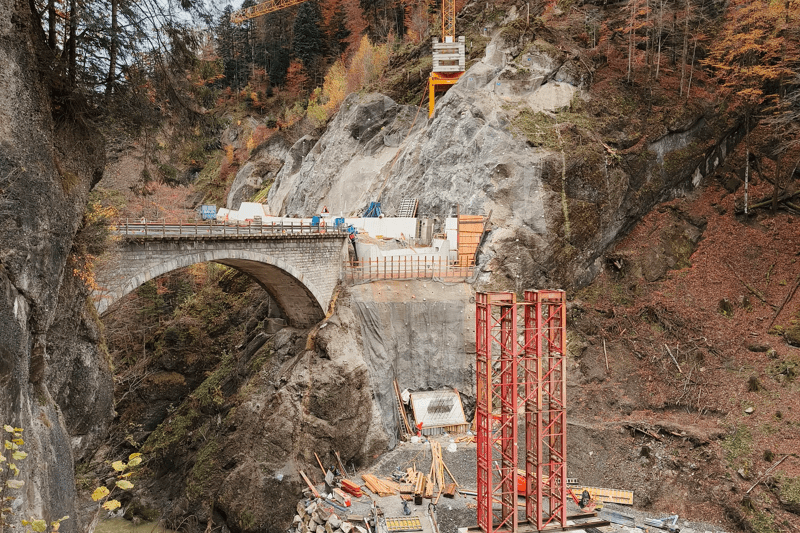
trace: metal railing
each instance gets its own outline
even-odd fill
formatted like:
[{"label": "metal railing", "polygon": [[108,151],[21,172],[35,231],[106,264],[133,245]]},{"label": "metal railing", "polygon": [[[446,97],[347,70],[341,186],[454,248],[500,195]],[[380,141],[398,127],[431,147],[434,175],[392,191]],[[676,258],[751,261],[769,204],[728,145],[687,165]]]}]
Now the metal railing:
[{"label": "metal railing", "polygon": [[394,256],[388,257],[351,261],[346,262],[344,267],[346,280],[354,282],[388,280],[395,279],[399,280],[408,279],[434,279],[463,280],[472,276],[474,272],[474,265],[464,266],[441,257],[409,256]]},{"label": "metal railing", "polygon": [[219,223],[210,221],[202,222],[160,220],[143,222],[130,219],[123,219],[113,225],[113,234],[131,237],[170,237],[227,236],[260,236],[283,235],[315,235],[330,234],[339,236],[348,233],[343,226],[334,227],[329,225],[313,225],[299,221],[295,223],[282,221],[280,222],[262,223],[251,221],[236,223]]}]

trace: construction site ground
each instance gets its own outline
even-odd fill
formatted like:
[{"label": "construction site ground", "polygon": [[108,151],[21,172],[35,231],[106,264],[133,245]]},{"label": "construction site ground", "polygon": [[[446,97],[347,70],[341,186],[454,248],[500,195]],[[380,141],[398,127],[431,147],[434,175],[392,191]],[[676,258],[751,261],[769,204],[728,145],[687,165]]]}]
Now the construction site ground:
[{"label": "construction site ground", "polygon": [[[431,447],[429,442],[401,442],[395,449],[381,457],[378,463],[367,470],[358,473],[357,480],[361,484],[361,474],[372,474],[382,479],[391,479],[394,472],[414,468],[419,471],[428,472],[431,464]],[[457,533],[460,528],[473,528],[477,525],[476,496],[456,494],[454,498],[440,497],[435,507],[436,519],[440,533]],[[457,443],[456,452],[443,451],[443,459],[459,486],[459,490],[475,493],[477,471],[476,454],[477,444],[473,443]],[[383,511],[385,517],[404,517],[401,495],[380,497],[367,490],[365,496],[359,499],[353,498],[352,514],[367,514],[373,500]],[[637,526],[652,532],[667,531],[656,528],[643,526],[645,517],[660,519],[666,516],[637,510],[636,506],[619,505],[609,503],[603,505],[603,509],[633,517]],[[422,505],[415,505],[412,501],[408,503],[411,516],[419,516],[424,533],[434,533],[429,514],[429,504],[437,499],[435,493],[433,499],[424,499]],[[677,525],[684,533],[701,532],[721,533],[725,530],[718,525],[687,521],[679,517]],[[612,523],[611,525],[599,528],[587,528],[587,531],[601,531],[605,533],[636,530],[632,527]],[[443,450],[450,444],[451,436],[437,436],[430,439],[440,442]],[[569,501],[568,514],[581,512],[577,505]],[[598,514],[598,518],[603,518],[604,513],[602,509]],[[627,487],[607,487],[622,489]]]}]

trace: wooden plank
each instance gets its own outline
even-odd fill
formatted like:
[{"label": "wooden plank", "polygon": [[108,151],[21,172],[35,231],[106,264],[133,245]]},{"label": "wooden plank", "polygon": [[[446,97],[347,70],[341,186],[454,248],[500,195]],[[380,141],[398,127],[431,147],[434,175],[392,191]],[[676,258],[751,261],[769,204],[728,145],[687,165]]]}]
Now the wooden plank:
[{"label": "wooden plank", "polygon": [[458,262],[460,266],[469,266],[474,262],[474,258],[483,233],[485,218],[479,215],[459,215],[457,223],[457,246]]},{"label": "wooden plank", "polygon": [[306,475],[301,469],[299,472],[314,496],[316,497],[314,498],[320,498],[320,494],[319,493],[311,482]]},{"label": "wooden plank", "polygon": [[397,381],[394,379],[394,387],[399,410],[404,426],[405,430],[405,434],[410,435],[414,435],[412,430],[404,409],[403,406],[402,398]]},{"label": "wooden plank", "polygon": [[449,483],[443,492],[444,497],[449,498],[454,498],[455,496],[456,488],[456,484],[454,483]]},{"label": "wooden plank", "polygon": [[360,497],[363,496],[363,492],[359,486],[353,482],[347,479],[342,479],[340,483],[343,490],[356,497]]},{"label": "wooden plank", "polygon": [[595,487],[581,486],[570,486],[569,488],[578,496],[585,490],[589,492],[591,498],[596,501],[601,501],[607,503],[614,503],[628,505],[633,505],[633,491]]},{"label": "wooden plank", "polygon": [[316,452],[314,452],[315,457],[320,467],[322,472],[323,477],[324,479],[327,474],[326,471],[322,464],[320,459]]},{"label": "wooden plank", "polygon": [[341,459],[338,451],[335,451],[335,456],[337,460],[338,466],[340,470],[342,476],[346,476],[347,474]]},{"label": "wooden plank", "polygon": [[431,480],[430,476],[426,476],[426,480],[424,493],[424,497],[428,499],[430,499],[433,497],[434,483],[431,482]]}]

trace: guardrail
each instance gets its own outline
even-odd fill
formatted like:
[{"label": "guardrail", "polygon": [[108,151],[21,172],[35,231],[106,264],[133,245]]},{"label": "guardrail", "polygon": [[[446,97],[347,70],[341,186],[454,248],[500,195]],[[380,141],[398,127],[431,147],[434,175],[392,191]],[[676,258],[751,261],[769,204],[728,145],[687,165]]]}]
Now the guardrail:
[{"label": "guardrail", "polygon": [[250,221],[235,224],[231,223],[171,221],[166,220],[141,222],[129,219],[124,219],[114,224],[112,232],[118,235],[134,237],[224,236],[299,235],[317,235],[324,234],[343,235],[347,233],[346,228],[328,226],[286,222],[258,223]]},{"label": "guardrail", "polygon": [[441,257],[392,256],[392,257],[375,258],[346,262],[344,267],[346,280],[356,282],[369,281],[415,279],[434,279],[463,280],[472,276],[474,272],[474,265],[464,266]]}]

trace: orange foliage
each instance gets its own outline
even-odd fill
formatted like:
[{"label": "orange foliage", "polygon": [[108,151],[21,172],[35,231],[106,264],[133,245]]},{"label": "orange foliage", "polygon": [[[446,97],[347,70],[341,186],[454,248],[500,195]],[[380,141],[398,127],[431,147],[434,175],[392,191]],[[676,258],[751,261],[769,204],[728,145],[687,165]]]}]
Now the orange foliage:
[{"label": "orange foliage", "polygon": [[358,48],[352,58],[347,73],[347,77],[346,94],[360,89],[365,85],[376,79],[380,75],[387,64],[389,59],[389,49],[388,45],[373,45],[365,35],[361,40]]},{"label": "orange foliage", "polygon": [[701,62],[713,69],[722,85],[724,95],[732,97],[733,101],[751,105],[761,104],[776,90],[778,80],[794,77],[789,58],[797,58],[800,53],[800,43],[794,31],[800,22],[800,9],[789,2],[776,2],[769,0],[732,0],[729,5],[723,29],[710,45],[708,58]]},{"label": "orange foliage", "polygon": [[190,197],[193,190],[187,186],[172,186],[157,182],[150,182],[143,189],[143,193],[129,200],[121,216],[127,218],[137,219],[144,217],[150,220],[166,219],[171,220],[185,220],[197,215],[191,207]]},{"label": "orange foliage", "polygon": [[347,39],[348,45],[346,55],[351,50],[357,46],[366,31],[367,23],[360,5],[359,0],[342,0],[347,16],[347,26],[351,33]]},{"label": "orange foliage", "polygon": [[320,4],[322,14],[322,18],[324,27],[329,27],[335,11],[336,7],[342,3],[342,0],[323,0]]},{"label": "orange foliage", "polygon": [[415,2],[405,2],[403,6],[404,8],[404,25],[406,29],[408,40],[416,44],[427,38],[430,34],[430,30],[434,21],[431,20],[428,13],[431,0],[419,0]]},{"label": "orange foliage", "polygon": [[293,60],[288,68],[286,76],[286,82],[285,86],[288,93],[292,95],[299,95],[304,93],[309,80],[308,76],[306,75],[302,65],[299,61]]},{"label": "orange foliage", "polygon": [[250,137],[247,142],[247,149],[250,151],[257,147],[271,137],[277,130],[268,128],[263,124],[259,124],[256,128],[252,133]]}]

